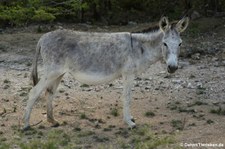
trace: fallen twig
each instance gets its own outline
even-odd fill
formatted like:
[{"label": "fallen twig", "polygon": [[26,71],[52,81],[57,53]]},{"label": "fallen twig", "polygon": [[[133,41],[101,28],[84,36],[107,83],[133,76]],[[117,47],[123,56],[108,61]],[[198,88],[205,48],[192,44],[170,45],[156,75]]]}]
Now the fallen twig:
[{"label": "fallen twig", "polygon": [[31,127],[39,125],[41,122],[42,124],[42,120],[41,120],[35,124],[31,125]]},{"label": "fallen twig", "polygon": [[2,116],[6,113],[6,109],[4,108],[3,112],[0,113],[0,116]]}]

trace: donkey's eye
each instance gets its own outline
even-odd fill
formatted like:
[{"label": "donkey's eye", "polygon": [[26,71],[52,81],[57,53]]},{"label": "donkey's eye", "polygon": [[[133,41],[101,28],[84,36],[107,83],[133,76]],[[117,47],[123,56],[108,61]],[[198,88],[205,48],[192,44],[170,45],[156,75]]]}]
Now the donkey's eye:
[{"label": "donkey's eye", "polygon": [[167,44],[166,43],[162,43],[165,44],[163,45],[167,47]]},{"label": "donkey's eye", "polygon": [[181,43],[178,45],[181,46],[183,44]]}]

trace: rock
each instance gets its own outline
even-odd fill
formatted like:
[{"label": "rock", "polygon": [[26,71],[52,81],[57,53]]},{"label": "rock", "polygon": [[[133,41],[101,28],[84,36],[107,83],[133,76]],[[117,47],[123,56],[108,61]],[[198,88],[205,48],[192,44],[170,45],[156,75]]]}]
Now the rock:
[{"label": "rock", "polygon": [[67,88],[71,88],[71,86],[66,84],[63,86],[69,87]]},{"label": "rock", "polygon": [[190,63],[189,62],[181,61],[180,60],[178,68],[179,67],[181,69],[184,67],[186,67],[190,65]]},{"label": "rock", "polygon": [[62,88],[60,88],[59,91],[60,93],[64,93],[66,91]]},{"label": "rock", "polygon": [[214,67],[219,67],[220,66],[219,62],[215,62],[214,65]]},{"label": "rock", "polygon": [[225,48],[224,47],[221,51],[223,52],[220,54],[220,56],[222,60],[225,60]]},{"label": "rock", "polygon": [[4,85],[3,89],[8,89],[10,87],[7,83],[7,85]]},{"label": "rock", "polygon": [[203,88],[203,84],[200,82],[198,82],[196,86],[197,86],[198,89],[202,89]]},{"label": "rock", "polygon": [[179,89],[184,87],[180,84],[179,84],[175,86],[175,89]]},{"label": "rock", "polygon": [[1,99],[5,102],[9,102],[9,100],[4,98]]},{"label": "rock", "polygon": [[159,90],[161,88],[157,87],[156,86],[155,90]]},{"label": "rock", "polygon": [[18,95],[22,97],[24,96],[27,96],[28,93],[26,92],[22,92]]},{"label": "rock", "polygon": [[197,89],[196,92],[197,95],[200,95],[205,93],[205,91],[201,89]]},{"label": "rock", "polygon": [[184,82],[181,80],[172,80],[172,83],[176,84],[180,84]]},{"label": "rock", "polygon": [[189,82],[187,86],[188,89],[194,89],[195,87]]},{"label": "rock", "polygon": [[27,78],[29,76],[28,73],[25,73],[24,76],[24,78]]},{"label": "rock", "polygon": [[128,25],[137,25],[137,22],[130,21],[129,20]]},{"label": "rock", "polygon": [[160,71],[162,72],[159,72],[159,74],[166,74],[168,72],[164,71]]},{"label": "rock", "polygon": [[191,58],[195,60],[200,60],[200,53],[196,53],[192,55]]},{"label": "rock", "polygon": [[225,61],[222,61],[221,64],[223,66],[225,66]]},{"label": "rock", "polygon": [[197,78],[194,76],[196,75],[191,74],[189,77],[189,79]]},{"label": "rock", "polygon": [[87,91],[88,92],[94,90],[91,88],[82,88],[82,91]]},{"label": "rock", "polygon": [[86,84],[83,84],[79,86],[82,88],[86,88],[90,87],[90,86]]},{"label": "rock", "polygon": [[210,54],[216,54],[214,53],[218,52],[219,49],[214,47],[208,47],[207,49],[207,53]]},{"label": "rock", "polygon": [[150,86],[146,86],[145,89],[146,90],[148,90],[152,88]]},{"label": "rock", "polygon": [[212,60],[214,62],[220,60],[216,57],[213,57]]},{"label": "rock", "polygon": [[[14,139],[18,140],[22,138],[21,137],[17,135],[16,136],[15,134]],[[18,145],[14,145],[14,148],[15,149],[15,147],[20,148],[16,146]]]}]

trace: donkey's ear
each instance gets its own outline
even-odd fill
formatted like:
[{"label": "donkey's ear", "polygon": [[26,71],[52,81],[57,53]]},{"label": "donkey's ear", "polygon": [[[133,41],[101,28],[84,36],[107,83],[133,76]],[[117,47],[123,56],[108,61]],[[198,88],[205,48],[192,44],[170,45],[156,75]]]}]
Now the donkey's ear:
[{"label": "donkey's ear", "polygon": [[159,22],[159,26],[162,31],[164,32],[169,29],[169,22],[167,17],[162,17]]},{"label": "donkey's ear", "polygon": [[189,17],[186,17],[182,19],[176,24],[176,27],[177,31],[181,33],[181,32],[185,31],[185,30],[187,27],[189,23]]}]

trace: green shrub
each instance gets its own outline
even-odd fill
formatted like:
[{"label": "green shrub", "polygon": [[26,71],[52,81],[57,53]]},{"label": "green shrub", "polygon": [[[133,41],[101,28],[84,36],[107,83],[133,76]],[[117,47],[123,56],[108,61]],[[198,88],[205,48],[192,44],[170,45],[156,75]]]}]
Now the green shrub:
[{"label": "green shrub", "polygon": [[2,142],[0,142],[0,149],[9,149],[10,147],[11,146]]},{"label": "green shrub", "polygon": [[56,146],[57,142],[50,142],[52,141],[43,142],[39,140],[35,140],[31,141],[27,143],[21,143],[20,146],[21,149],[57,149],[60,148]]},{"label": "green shrub", "polygon": [[0,15],[0,25],[3,26],[8,24],[11,19],[11,18],[8,14],[1,12]]},{"label": "green shrub", "polygon": [[110,114],[116,117],[119,116],[119,112],[117,108],[112,108],[110,112]]},{"label": "green shrub", "polygon": [[2,5],[0,12],[0,23],[1,21],[0,25],[6,25],[8,24],[12,26],[19,26],[24,25],[29,22],[32,15],[33,15],[33,10],[34,12],[33,8],[27,8],[18,6],[8,7],[3,7]]},{"label": "green shrub", "polygon": [[155,115],[155,113],[151,111],[147,111],[145,114],[146,117],[154,117]]},{"label": "green shrub", "polygon": [[220,115],[225,115],[225,109],[221,108],[220,106],[218,109],[212,109],[211,108],[210,113]]},{"label": "green shrub", "polygon": [[34,7],[35,9],[39,8],[42,4],[41,0],[27,0],[27,5],[30,7]]},{"label": "green shrub", "polygon": [[47,23],[51,22],[57,18],[53,15],[54,14],[49,13],[42,9],[38,9],[40,10],[36,10],[35,13],[35,14],[32,18],[32,20],[36,22]]}]

